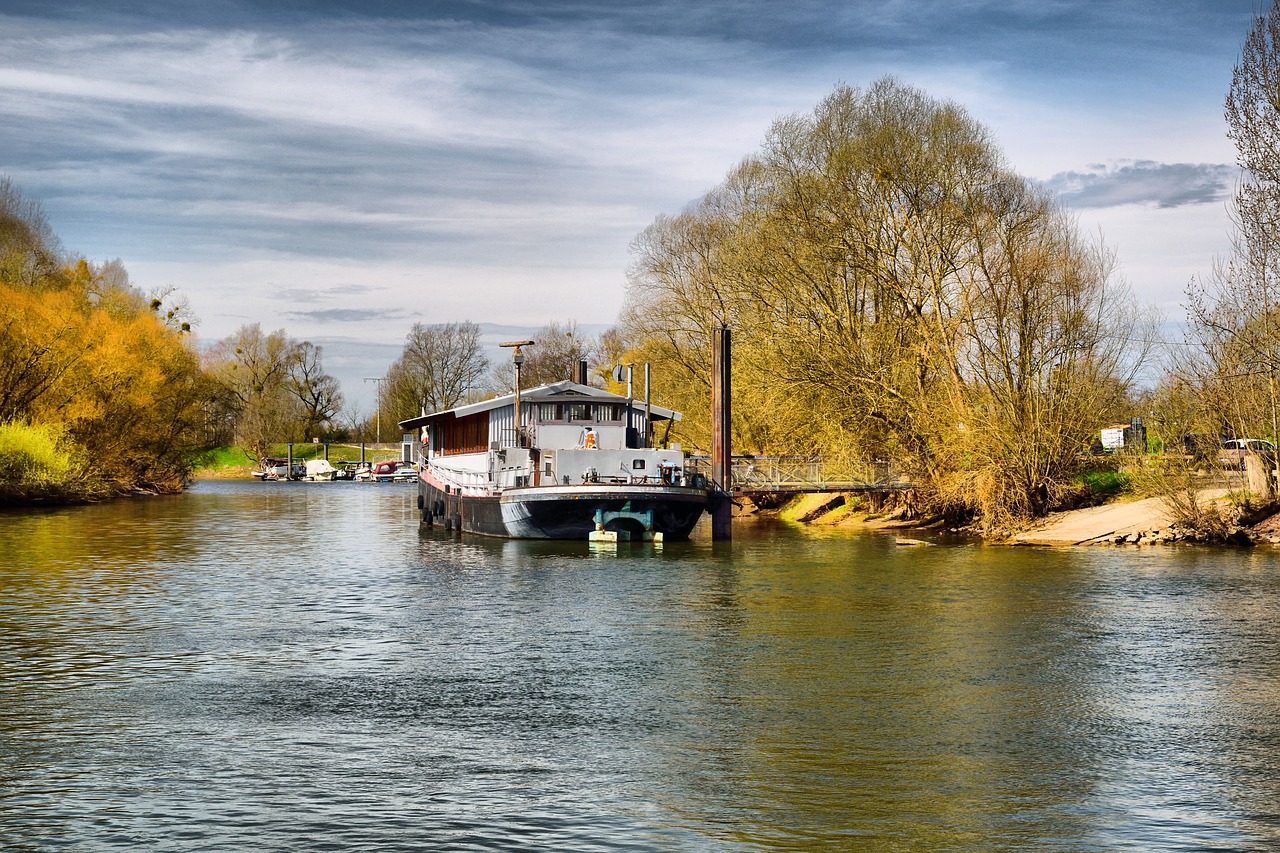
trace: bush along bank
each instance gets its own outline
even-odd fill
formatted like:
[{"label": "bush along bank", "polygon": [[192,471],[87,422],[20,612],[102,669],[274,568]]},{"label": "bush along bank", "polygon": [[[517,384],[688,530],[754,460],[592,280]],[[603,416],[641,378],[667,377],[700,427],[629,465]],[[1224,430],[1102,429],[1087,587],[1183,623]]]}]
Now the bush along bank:
[{"label": "bush along bank", "polygon": [[62,424],[31,424],[11,420],[0,424],[0,507],[10,507],[88,503],[128,495],[174,494],[181,491],[189,482],[193,468],[192,454],[173,449],[168,452],[121,453],[104,464],[101,456],[90,451]]},{"label": "bush along bank", "polygon": [[50,425],[33,425],[11,422],[0,424],[0,506],[14,506],[44,503],[66,503],[91,500],[106,496],[110,490],[87,474],[82,457],[61,427]]}]

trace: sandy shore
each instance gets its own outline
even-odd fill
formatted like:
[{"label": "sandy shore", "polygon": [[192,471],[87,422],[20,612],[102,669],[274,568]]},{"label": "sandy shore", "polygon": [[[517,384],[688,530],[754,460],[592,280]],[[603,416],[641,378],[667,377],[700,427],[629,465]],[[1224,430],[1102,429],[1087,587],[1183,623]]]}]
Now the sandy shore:
[{"label": "sandy shore", "polygon": [[[1011,537],[1012,544],[1029,545],[1072,545],[1156,541],[1167,534],[1171,516],[1161,498],[1146,498],[1051,514],[1040,523]],[[1203,490],[1200,494],[1201,500],[1222,500],[1229,490],[1224,488]]]},{"label": "sandy shore", "polygon": [[[1133,544],[1154,544],[1182,539],[1170,529],[1170,513],[1161,498],[1146,498],[1137,500],[1119,501],[1094,507],[1055,513],[997,544],[1048,546],[1067,546]],[[784,518],[811,524],[840,526],[844,525],[901,530],[919,527],[919,523],[893,518],[870,516],[849,509],[849,505],[834,495],[806,495],[787,507],[782,514]],[[1249,538],[1254,541],[1280,543],[1280,513],[1248,530]],[[1202,501],[1225,501],[1229,490],[1226,486],[1202,489],[1199,494]]]}]

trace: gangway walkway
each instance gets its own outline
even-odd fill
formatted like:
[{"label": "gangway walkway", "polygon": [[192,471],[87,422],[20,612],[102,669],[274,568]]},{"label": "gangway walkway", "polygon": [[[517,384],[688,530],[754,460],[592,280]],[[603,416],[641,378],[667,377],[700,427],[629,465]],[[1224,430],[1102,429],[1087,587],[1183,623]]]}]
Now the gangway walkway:
[{"label": "gangway walkway", "polygon": [[[850,469],[847,465],[836,468],[829,466],[818,456],[761,456],[735,455],[732,459],[732,481],[724,491],[741,494],[756,500],[780,501],[798,494],[858,492],[881,493],[907,491],[914,487],[904,479],[891,463],[877,461],[858,469]],[[710,456],[688,456],[685,465],[693,473],[700,473],[711,479]]]}]

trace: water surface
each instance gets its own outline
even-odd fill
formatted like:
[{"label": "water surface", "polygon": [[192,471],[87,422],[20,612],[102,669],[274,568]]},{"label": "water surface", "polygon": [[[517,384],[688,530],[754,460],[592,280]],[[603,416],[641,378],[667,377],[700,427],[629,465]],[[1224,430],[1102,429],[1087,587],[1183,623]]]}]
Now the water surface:
[{"label": "water surface", "polygon": [[1243,851],[1280,849],[1280,582],[1271,550],[1036,550],[972,546],[898,547],[892,535],[808,530],[779,524],[738,525],[733,543],[696,542],[595,551],[585,544],[512,542],[417,531],[412,485],[208,482],[180,496],[0,516],[0,848],[18,850],[600,850]]}]

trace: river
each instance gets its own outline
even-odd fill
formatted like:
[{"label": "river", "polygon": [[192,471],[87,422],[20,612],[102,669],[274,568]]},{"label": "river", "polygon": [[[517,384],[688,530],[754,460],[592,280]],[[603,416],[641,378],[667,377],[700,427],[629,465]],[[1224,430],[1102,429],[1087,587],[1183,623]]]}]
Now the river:
[{"label": "river", "polygon": [[183,495],[0,516],[0,847],[6,850],[633,851],[1245,851],[1280,850],[1280,569],[1273,551],[1196,548],[1035,550],[957,544],[900,547],[891,534],[813,530],[766,522],[735,524],[735,539],[593,550],[586,544],[499,541],[417,529],[412,485],[202,482]]}]

